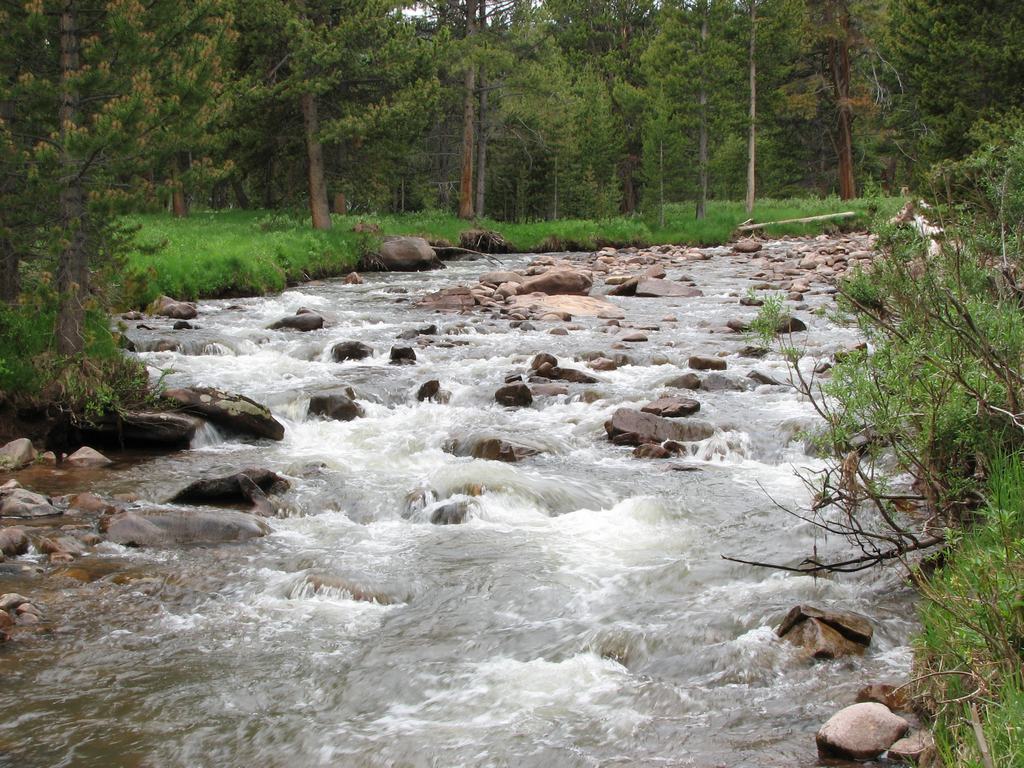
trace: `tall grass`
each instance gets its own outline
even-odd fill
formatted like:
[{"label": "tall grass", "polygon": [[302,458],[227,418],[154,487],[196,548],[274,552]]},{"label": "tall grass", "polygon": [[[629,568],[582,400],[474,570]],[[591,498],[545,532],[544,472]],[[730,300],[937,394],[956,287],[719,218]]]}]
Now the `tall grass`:
[{"label": "tall grass", "polygon": [[[283,289],[287,283],[339,274],[353,267],[364,253],[377,247],[376,238],[351,230],[357,221],[378,225],[384,234],[422,236],[435,243],[458,244],[460,232],[472,227],[500,231],[515,251],[590,250],[605,246],[644,246],[660,244],[718,245],[732,238],[738,225],[748,218],[742,203],[711,202],[706,219],[697,222],[689,205],[667,205],[664,228],[643,217],[623,217],[601,220],[566,220],[513,223],[483,219],[470,224],[448,214],[434,213],[334,218],[334,228],[328,232],[312,231],[305,215],[283,212],[224,211],[195,213],[186,220],[151,214],[126,217],[126,223],[137,227],[134,250],[130,253],[123,278],[124,304],[141,307],[161,294],[187,299],[266,293]],[[810,199],[760,201],[754,213],[755,220],[766,221],[803,217],[848,210],[855,210],[859,217],[846,226],[866,226],[872,215],[895,211],[901,201],[892,198],[850,201]],[[768,228],[769,236],[815,234],[832,225],[819,223]]]}]

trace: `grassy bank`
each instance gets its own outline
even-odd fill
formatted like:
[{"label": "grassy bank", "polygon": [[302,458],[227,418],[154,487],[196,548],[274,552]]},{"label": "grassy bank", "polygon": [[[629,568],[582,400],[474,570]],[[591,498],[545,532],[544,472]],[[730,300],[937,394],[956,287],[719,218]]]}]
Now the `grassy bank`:
[{"label": "grassy bank", "polygon": [[[313,232],[305,215],[242,211],[195,213],[187,219],[174,219],[166,215],[142,215],[127,217],[129,223],[137,226],[136,247],[129,255],[125,279],[124,303],[141,307],[161,293],[184,299],[264,293],[283,289],[287,283],[341,273],[357,263],[362,254],[377,247],[375,237],[351,231],[357,220],[378,225],[385,234],[422,236],[434,242],[459,243],[459,234],[471,225],[450,215],[433,213],[386,216],[336,217],[331,232]],[[711,202],[706,219],[695,221],[691,205],[667,205],[664,228],[639,217],[624,217],[598,221],[572,220],[514,223],[480,220],[471,226],[499,231],[516,251],[589,250],[604,246],[672,244],[714,245],[727,242],[747,216],[742,203]],[[892,199],[843,202],[836,199],[762,200],[753,214],[756,221],[770,221],[854,210],[859,216],[845,226],[865,226],[874,213],[896,211],[901,201]],[[772,227],[766,231],[773,236],[819,233],[832,224],[817,224]]]}]

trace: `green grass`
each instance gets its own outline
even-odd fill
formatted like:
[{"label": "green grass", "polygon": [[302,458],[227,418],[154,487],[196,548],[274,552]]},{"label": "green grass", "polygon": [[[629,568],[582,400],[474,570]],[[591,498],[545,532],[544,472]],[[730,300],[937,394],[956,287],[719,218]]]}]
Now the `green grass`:
[{"label": "green grass", "polygon": [[918,640],[917,657],[919,666],[934,674],[925,680],[925,690],[937,706],[935,735],[946,765],[984,768],[968,705],[958,699],[971,696],[980,703],[980,719],[995,766],[1024,766],[1024,681],[1022,667],[1024,660],[1024,468],[1019,457],[998,460],[990,478],[986,504],[979,523],[961,534],[944,566],[928,583],[923,591],[928,598],[921,610],[922,630]]},{"label": "green grass", "polygon": [[[324,233],[310,229],[307,216],[283,212],[224,211],[195,213],[187,219],[175,219],[163,213],[127,216],[124,222],[138,227],[135,250],[129,254],[123,281],[125,306],[144,306],[162,293],[185,300],[276,292],[293,282],[340,274],[355,265],[362,254],[377,247],[375,238],[351,231],[357,221],[378,224],[385,234],[422,236],[433,242],[458,243],[460,232],[473,226],[500,231],[516,251],[589,250],[605,246],[645,246],[659,244],[717,245],[731,240],[737,226],[748,218],[742,203],[711,202],[706,219],[695,221],[691,204],[666,205],[666,226],[659,228],[643,217],[622,217],[604,220],[566,220],[511,223],[482,219],[471,225],[448,214],[434,213],[334,218],[334,229]],[[752,218],[760,222],[855,210],[859,218],[844,225],[866,227],[874,215],[894,212],[902,201],[895,199],[843,201],[812,198],[759,202]],[[771,227],[766,233],[773,236],[817,234],[834,223]]]}]

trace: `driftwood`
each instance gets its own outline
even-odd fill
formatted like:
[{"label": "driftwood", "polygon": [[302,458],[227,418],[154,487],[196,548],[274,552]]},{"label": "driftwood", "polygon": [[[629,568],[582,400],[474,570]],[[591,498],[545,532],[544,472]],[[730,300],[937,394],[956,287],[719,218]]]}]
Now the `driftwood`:
[{"label": "driftwood", "polygon": [[837,219],[855,218],[858,214],[854,211],[848,211],[839,213],[822,215],[800,218],[775,221],[762,223],[747,223],[739,226],[738,230],[743,232],[752,231],[770,226],[788,224],[809,223]]}]

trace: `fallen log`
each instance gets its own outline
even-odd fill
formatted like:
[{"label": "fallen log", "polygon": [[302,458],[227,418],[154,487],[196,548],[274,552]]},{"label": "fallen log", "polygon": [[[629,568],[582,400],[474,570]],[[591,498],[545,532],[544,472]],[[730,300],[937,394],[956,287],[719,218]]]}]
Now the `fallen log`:
[{"label": "fallen log", "polygon": [[807,223],[837,219],[843,219],[857,217],[857,212],[853,211],[848,211],[839,213],[820,215],[808,217],[760,223],[749,223],[738,226],[738,231],[745,232],[752,231],[763,228],[776,225]]}]

